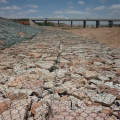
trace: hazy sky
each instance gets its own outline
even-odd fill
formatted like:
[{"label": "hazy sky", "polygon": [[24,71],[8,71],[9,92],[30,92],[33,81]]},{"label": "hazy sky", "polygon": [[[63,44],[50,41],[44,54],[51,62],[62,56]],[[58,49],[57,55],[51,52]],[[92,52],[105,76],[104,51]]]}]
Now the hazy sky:
[{"label": "hazy sky", "polygon": [[0,0],[0,17],[15,18],[54,18],[119,18],[120,20],[120,0],[80,0],[82,1],[76,0]]}]

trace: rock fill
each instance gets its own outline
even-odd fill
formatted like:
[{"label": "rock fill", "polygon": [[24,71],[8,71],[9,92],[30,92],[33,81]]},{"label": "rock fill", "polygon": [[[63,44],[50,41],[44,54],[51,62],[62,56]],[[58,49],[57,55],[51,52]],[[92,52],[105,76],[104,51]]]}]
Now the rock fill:
[{"label": "rock fill", "polygon": [[[24,41],[20,43],[0,51],[0,120],[8,120],[6,119],[15,120],[68,120],[116,120],[120,119],[120,73],[119,75],[120,67],[120,52],[114,49],[110,49],[108,46],[94,41],[68,32],[57,30],[52,30],[42,29],[40,34],[30,40]],[[13,36],[4,32],[5,34],[1,35],[7,40],[9,36],[13,39]],[[12,24],[12,29],[16,30],[15,28],[16,23]],[[0,29],[2,32],[3,27]]]}]

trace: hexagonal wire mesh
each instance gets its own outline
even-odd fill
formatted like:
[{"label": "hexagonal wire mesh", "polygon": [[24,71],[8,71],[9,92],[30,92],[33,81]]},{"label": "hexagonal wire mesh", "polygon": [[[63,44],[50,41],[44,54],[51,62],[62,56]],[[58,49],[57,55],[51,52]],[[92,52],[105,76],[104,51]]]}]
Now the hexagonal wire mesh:
[{"label": "hexagonal wire mesh", "polygon": [[85,38],[79,36],[68,32],[63,31],[51,30],[42,30],[42,32],[36,37],[31,40],[25,41],[6,49],[2,50],[0,54],[0,94],[0,120],[100,120],[116,120],[120,118],[120,81],[118,80],[120,77],[119,69],[120,65],[120,55],[118,50],[111,49],[107,46],[92,40]]}]

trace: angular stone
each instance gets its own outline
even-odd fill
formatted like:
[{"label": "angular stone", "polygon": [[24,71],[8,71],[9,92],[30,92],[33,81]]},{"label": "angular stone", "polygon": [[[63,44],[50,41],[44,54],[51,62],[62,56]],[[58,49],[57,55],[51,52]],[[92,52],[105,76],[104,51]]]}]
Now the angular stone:
[{"label": "angular stone", "polygon": [[40,100],[41,102],[46,101],[50,103],[52,102],[50,101],[60,100],[60,95],[59,97],[58,93],[54,93],[56,94],[50,94],[46,96],[42,99]]},{"label": "angular stone", "polygon": [[86,86],[87,89],[94,90],[98,88],[97,85],[96,85],[92,83],[91,84]]},{"label": "angular stone", "polygon": [[105,82],[104,86],[105,85],[110,86],[111,88],[115,88],[113,86],[113,82]]},{"label": "angular stone", "polygon": [[71,85],[74,83],[70,81],[66,81],[64,84],[63,83],[61,87],[66,91],[68,91],[66,92],[71,94],[71,90],[72,92],[75,87],[76,90],[75,86]]},{"label": "angular stone", "polygon": [[68,72],[64,69],[60,69],[56,71],[57,77],[59,78],[63,78],[64,77],[66,72]]},{"label": "angular stone", "polygon": [[54,85],[54,82],[45,82],[43,86],[45,90],[46,89],[53,89]]},{"label": "angular stone", "polygon": [[86,69],[86,68],[81,67],[77,69],[76,68],[75,73],[82,75],[85,73]]},{"label": "angular stone", "polygon": [[46,90],[44,90],[42,94],[42,96],[43,98],[48,95],[51,94]]},{"label": "angular stone", "polygon": [[42,61],[34,63],[39,67],[43,69],[49,69],[53,66],[54,62]]},{"label": "angular stone", "polygon": [[109,108],[105,108],[107,107],[103,108],[102,112],[109,115],[110,117],[113,113],[113,110]]},{"label": "angular stone", "polygon": [[69,63],[71,62],[63,58],[61,58],[60,61],[62,63]]},{"label": "angular stone", "polygon": [[77,85],[78,86],[79,84],[79,87],[82,83],[84,85],[88,83],[88,81],[84,78],[80,78],[78,79],[74,80],[76,79],[73,80],[73,85]]},{"label": "angular stone", "polygon": [[11,104],[10,106],[11,102],[10,99],[3,99],[5,98],[2,99],[1,97],[0,102],[0,114],[5,111],[10,109],[11,108]]},{"label": "angular stone", "polygon": [[82,100],[88,97],[84,91],[80,91],[79,88],[77,92],[76,90],[72,95],[77,98]]},{"label": "angular stone", "polygon": [[30,53],[29,55],[34,58],[38,58],[42,56],[40,53]]},{"label": "angular stone", "polygon": [[30,96],[33,92],[33,90],[25,89],[6,89],[4,92],[5,97],[9,98],[9,99],[14,100],[25,99],[29,97],[27,96]]},{"label": "angular stone", "polygon": [[114,88],[118,89],[120,92],[120,84],[116,84],[115,86],[114,84]]},{"label": "angular stone", "polygon": [[106,82],[110,81],[109,77],[105,76],[98,75],[98,79],[102,80],[102,81]]},{"label": "angular stone", "polygon": [[101,81],[95,79],[91,79],[90,82],[91,83],[93,83],[99,86],[101,84],[105,84],[103,83],[105,82]]},{"label": "angular stone", "polygon": [[88,106],[92,105],[92,102],[89,100],[85,99],[84,102],[86,106]]},{"label": "angular stone", "polygon": [[81,78],[82,78],[82,76],[77,74],[71,74],[71,78],[78,80]]},{"label": "angular stone", "polygon": [[86,94],[90,97],[91,101],[95,101],[91,98],[96,94],[98,94],[93,90],[88,90],[87,89]]},{"label": "angular stone", "polygon": [[[36,104],[32,105],[31,112],[34,116],[34,119],[44,119],[48,116],[52,116],[52,112],[50,106],[48,102],[37,102],[39,103],[34,103]],[[46,117],[46,115],[47,115],[47,116]]]},{"label": "angular stone", "polygon": [[46,82],[54,81],[55,79],[55,73],[53,72],[50,73],[48,70],[44,69],[39,69],[37,74],[38,74],[40,78]]},{"label": "angular stone", "polygon": [[112,94],[102,93],[104,94],[96,94],[91,98],[95,100],[93,101],[100,103],[100,104],[110,106],[115,100],[116,98],[117,97]]},{"label": "angular stone", "polygon": [[103,65],[103,63],[99,62],[94,62],[94,65],[99,66]]},{"label": "angular stone", "polygon": [[70,98],[66,95],[64,96],[62,96],[60,100],[61,101],[70,101]]},{"label": "angular stone", "polygon": [[41,90],[37,89],[39,90],[34,90],[33,93],[36,97],[42,98],[45,97],[45,96],[51,94],[46,90]]},{"label": "angular stone", "polygon": [[49,61],[56,61],[57,59],[57,57],[47,57],[42,60]]},{"label": "angular stone", "polygon": [[10,87],[15,87],[19,85],[20,84],[21,84],[29,79],[29,77],[27,76],[20,76],[16,77],[14,80],[10,81],[9,81],[5,84],[8,85]]},{"label": "angular stone", "polygon": [[85,78],[88,79],[93,79],[97,78],[98,74],[96,71],[88,71],[88,69],[85,73]]},{"label": "angular stone", "polygon": [[[61,85],[61,87],[55,87],[55,92],[61,94],[66,92],[68,90],[64,89]],[[54,90],[53,91],[54,93]]]},{"label": "angular stone", "polygon": [[99,88],[99,92],[104,92],[112,94],[116,96],[116,98],[120,99],[119,90],[115,88],[112,88],[106,85],[100,85]]}]

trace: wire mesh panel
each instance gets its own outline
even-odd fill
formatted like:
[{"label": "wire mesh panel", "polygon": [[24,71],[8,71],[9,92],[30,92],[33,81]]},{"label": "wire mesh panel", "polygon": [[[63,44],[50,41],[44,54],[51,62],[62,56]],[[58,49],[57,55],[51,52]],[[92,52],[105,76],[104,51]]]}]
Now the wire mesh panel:
[{"label": "wire mesh panel", "polygon": [[120,119],[120,52],[114,49],[109,48],[108,46],[89,39],[85,38],[79,36],[68,32],[57,30],[42,30],[39,35],[30,40],[24,41],[18,44],[5,49],[0,51],[0,120],[116,120]]}]

